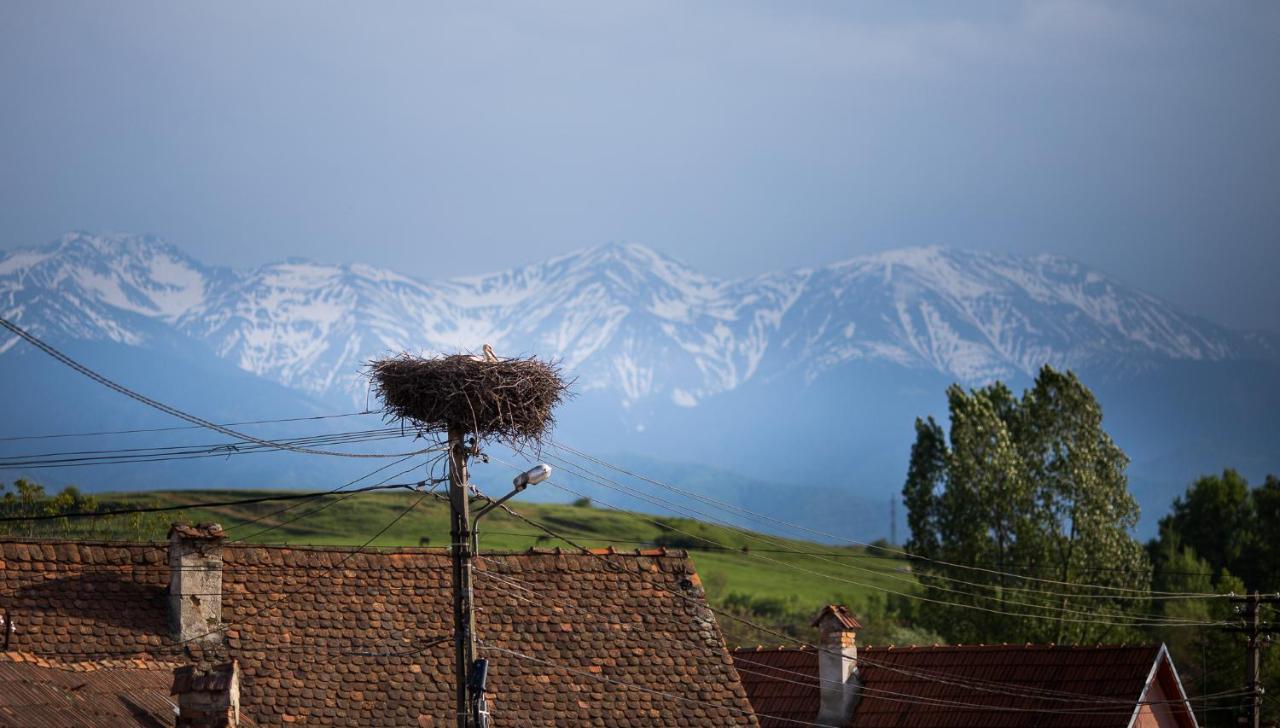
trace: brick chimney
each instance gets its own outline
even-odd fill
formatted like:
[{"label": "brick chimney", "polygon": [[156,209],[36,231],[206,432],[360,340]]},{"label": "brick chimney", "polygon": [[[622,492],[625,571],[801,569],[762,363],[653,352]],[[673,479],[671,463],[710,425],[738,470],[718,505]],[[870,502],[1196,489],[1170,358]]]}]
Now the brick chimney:
[{"label": "brick chimney", "polygon": [[178,713],[175,728],[236,728],[239,724],[240,696],[239,692],[240,672],[238,662],[233,661],[202,669],[195,666],[185,666],[174,669],[174,680],[171,694],[178,697]]},{"label": "brick chimney", "polygon": [[172,635],[176,640],[208,645],[221,645],[223,640],[221,612],[222,569],[223,565],[222,542],[226,536],[220,524],[210,523],[195,525],[174,523],[169,532],[170,542],[168,556],[170,571],[169,598],[169,618]]},{"label": "brick chimney", "polygon": [[815,724],[823,726],[844,726],[850,718],[857,700],[860,684],[857,671],[856,631],[863,627],[843,605],[827,605],[811,624],[819,629],[821,650],[818,655],[820,687],[820,708]]}]

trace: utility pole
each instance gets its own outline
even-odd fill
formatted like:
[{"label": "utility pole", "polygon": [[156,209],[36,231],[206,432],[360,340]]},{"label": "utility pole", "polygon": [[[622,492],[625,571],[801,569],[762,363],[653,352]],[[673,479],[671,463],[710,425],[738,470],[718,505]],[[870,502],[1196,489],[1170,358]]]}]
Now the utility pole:
[{"label": "utility pole", "polygon": [[1275,604],[1280,602],[1280,595],[1262,596],[1256,591],[1242,597],[1230,597],[1233,603],[1244,603],[1244,626],[1227,628],[1227,631],[1244,633],[1247,639],[1246,646],[1246,689],[1248,693],[1249,716],[1243,724],[1251,728],[1260,728],[1263,690],[1260,671],[1260,659],[1261,643],[1264,636],[1276,630],[1275,623],[1262,623],[1260,615],[1260,606],[1264,603]]},{"label": "utility pole", "polygon": [[471,539],[467,464],[469,455],[464,440],[466,432],[459,427],[450,426],[448,430],[449,473],[449,498],[451,506],[451,552],[453,588],[456,702],[456,728],[470,728],[472,705],[470,683],[475,651],[475,625],[473,603]]}]

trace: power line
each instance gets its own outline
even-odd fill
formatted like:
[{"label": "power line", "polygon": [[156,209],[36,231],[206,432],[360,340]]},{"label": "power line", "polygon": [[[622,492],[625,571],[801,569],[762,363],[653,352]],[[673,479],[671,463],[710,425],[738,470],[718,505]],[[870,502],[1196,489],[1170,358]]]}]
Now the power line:
[{"label": "power line", "polygon": [[634,574],[645,582],[678,598],[698,603],[718,615],[732,619],[765,633],[778,637],[785,641],[813,649],[817,652],[830,652],[827,649],[810,644],[748,619],[723,610],[703,601],[697,600],[668,588],[664,585],[647,578],[641,572],[632,572],[619,565],[614,564],[602,556],[573,542],[573,541],[558,534],[552,529],[504,506],[504,510],[521,520],[562,540],[586,554],[601,560],[606,566]]},{"label": "power line", "polygon": [[[1218,624],[1179,619],[1175,620],[1151,617],[1149,622],[1136,621],[1112,622],[1098,619],[1098,613],[1094,611],[1073,610],[1068,608],[998,599],[987,595],[957,592],[968,596],[1069,614],[1087,615],[1087,617],[1072,618],[1021,612],[1011,612],[973,604],[949,602],[887,588],[876,584],[870,584],[827,574],[747,551],[746,555],[809,575],[850,584],[916,600],[959,607],[1001,615],[1055,620],[1069,623],[1098,624],[1112,626],[1212,626]],[[603,487],[622,492],[677,511],[682,507],[655,496],[640,493],[612,481],[592,480]],[[649,519],[644,519],[656,525],[717,546],[725,546],[718,541]],[[551,486],[580,497],[589,497],[584,494],[560,484],[548,482]],[[737,526],[721,521],[722,524],[752,537],[750,533]],[[600,501],[604,505],[617,510],[623,510],[616,506]],[[1126,615],[1103,615],[1126,619]],[[853,565],[839,564],[851,568],[860,568]],[[943,588],[954,593],[958,590]],[[702,514],[707,517],[716,520],[713,516]],[[607,483],[614,483],[617,487],[612,487]],[[696,513],[702,513],[693,509],[688,509]]]},{"label": "power line", "polygon": [[[26,522],[68,519],[108,517],[123,515],[221,507],[277,501],[307,499],[328,495],[326,492],[314,493],[282,494],[235,500],[198,502],[169,506],[154,506],[96,511],[69,512],[56,514],[44,514],[28,516],[12,516],[0,517],[0,522]],[[402,483],[372,486],[349,492],[352,494],[395,489],[411,489],[415,486],[425,485],[425,480],[417,483]]]},{"label": "power line", "polygon": [[[945,673],[933,673],[921,670],[908,670],[869,658],[864,653],[859,656],[859,663],[879,667],[891,671],[935,682],[957,685],[1006,695],[1015,694],[1021,697],[1037,699],[1049,699],[1067,702],[1087,702],[1133,704],[1123,699],[1104,699],[1083,694],[1022,685],[964,678],[957,679]],[[498,575],[490,571],[484,571],[481,576],[500,581],[545,600],[621,627],[625,624],[570,602],[538,593],[533,584],[510,574]],[[753,663],[781,672],[791,673],[810,679],[837,684],[841,683],[761,663]],[[1242,691],[1224,691],[1220,693],[1196,696],[1195,699],[1206,699],[1224,695],[1234,695]],[[501,566],[501,561],[484,558],[497,566]],[[1182,701],[1144,701],[1149,703],[1162,702],[1180,703]],[[735,655],[735,664],[741,659]],[[982,685],[992,686],[983,689]]]},{"label": "power line", "polygon": [[[189,451],[200,452],[211,449],[221,448],[229,452],[238,452],[250,446],[263,447],[255,442],[240,440],[241,441],[189,444],[167,445],[127,448],[110,448],[90,450],[78,450],[20,454],[3,456],[7,460],[27,460],[69,458],[76,456],[142,455],[150,453],[161,453]],[[352,430],[301,436],[294,438],[280,438],[268,441],[272,443],[291,443],[306,442],[389,435],[395,434],[399,437],[400,429],[393,427],[386,427],[361,430]]]},{"label": "power line", "polygon": [[[199,426],[239,439],[246,440],[270,447],[276,446],[276,443],[251,436],[188,413],[143,395],[110,379],[80,363],[5,318],[0,316],[0,326],[4,327],[63,364],[98,383],[152,408]],[[354,458],[392,458],[428,452],[424,450],[407,453],[351,453],[302,447],[285,446],[281,448],[307,454]]]},{"label": "power line", "polygon": [[0,459],[0,469],[20,469],[29,470],[108,465],[123,465],[209,458],[219,458],[273,451],[296,450],[301,445],[329,445],[361,443],[396,439],[402,437],[396,428],[328,434],[287,440],[267,441],[274,444],[269,446],[250,441],[209,445],[159,447],[12,456],[8,459]]},{"label": "power line", "polygon": [[[320,567],[321,573],[315,576],[307,576],[293,588],[234,622],[229,621],[200,634],[162,646],[166,649],[171,650],[191,642],[203,639],[214,633],[223,632],[234,625],[244,625],[264,612],[301,593],[316,580],[342,567],[355,556],[361,553],[421,503],[432,491],[421,491],[414,501],[358,547],[346,552],[344,556],[331,565]],[[120,650],[122,651],[105,651],[87,652],[82,654],[95,655],[137,654],[138,651]],[[312,570],[303,566],[303,572]]]},{"label": "power line", "polygon": [[[0,442],[89,437],[161,432],[205,429],[202,425],[179,426],[73,433],[63,433],[0,437]],[[372,411],[357,412],[272,419],[263,419],[224,423],[218,423],[224,427],[230,427],[248,425],[286,423],[343,418],[381,413]]]},{"label": "power line", "polygon": [[[972,604],[949,602],[924,596],[896,590],[881,586],[826,574],[748,551],[745,555],[805,574],[929,603],[951,606],[1005,616],[1021,617],[1050,620],[1071,623],[1134,627],[1148,626],[1189,627],[1216,626],[1223,623],[1217,622],[1167,621],[1126,621],[1118,622],[1099,619],[1097,613],[1091,613],[1059,608],[1051,605],[1031,605],[1032,607],[1067,613],[1094,614],[1089,618],[1077,618],[1021,612],[1013,612]],[[672,530],[694,538],[702,539],[719,546],[724,545],[711,539],[668,526]],[[581,497],[586,497],[582,493],[566,486],[548,481],[550,486]],[[619,511],[624,510],[601,500],[601,504]],[[978,597],[991,598],[970,594]]]},{"label": "power line", "polygon": [[[1023,685],[954,677],[945,673],[930,673],[926,671],[905,669],[868,658],[864,653],[858,657],[859,664],[864,664],[933,682],[1033,700],[1050,700],[1059,702],[1133,705],[1135,701],[1118,698],[1109,698]],[[624,624],[576,604],[539,593],[534,589],[535,585],[510,574],[499,575],[490,571],[480,572],[485,578],[493,579],[526,592],[538,598],[576,611],[596,619],[620,626]],[[767,668],[771,671],[793,674],[809,680],[843,685],[843,683],[747,659],[734,654],[735,668],[740,661]],[[1223,699],[1244,695],[1243,691],[1235,690],[1196,696],[1186,700]],[[1142,704],[1184,704],[1179,700],[1160,701],[1137,701]],[[534,605],[538,602],[511,594]],[[500,561],[484,558],[496,565],[501,565]],[[803,684],[784,678],[776,678],[797,684]]]},{"label": "power line", "polygon": [[[631,682],[609,677],[601,674],[579,670],[537,657],[482,642],[483,649],[508,655],[519,659],[536,663],[570,673],[585,676],[600,681],[613,684],[670,699],[694,704],[705,707],[707,701],[679,695],[647,687]],[[723,704],[723,708],[742,715],[761,717],[802,726],[820,726],[820,728],[840,728],[840,726],[818,724],[808,721],[800,721],[746,710]]]},{"label": "power line", "polygon": [[1072,587],[1145,594],[1158,594],[1187,598],[1194,597],[1219,598],[1225,595],[1211,593],[1186,593],[1149,591],[1095,584],[1085,584],[1035,577],[968,564],[962,564],[933,559],[911,553],[901,549],[886,547],[842,537],[759,513],[697,493],[683,489],[631,471],[556,441],[553,446],[619,473],[645,482],[751,518],[762,520],[839,542],[846,542],[895,554],[915,561],[932,563],[1032,581]]}]

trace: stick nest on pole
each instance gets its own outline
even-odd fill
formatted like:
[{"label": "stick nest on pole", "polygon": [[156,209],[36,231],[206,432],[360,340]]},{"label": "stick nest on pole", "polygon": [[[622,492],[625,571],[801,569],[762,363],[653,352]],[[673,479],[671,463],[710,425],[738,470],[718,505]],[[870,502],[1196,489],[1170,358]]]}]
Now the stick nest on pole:
[{"label": "stick nest on pole", "polygon": [[474,433],[479,439],[497,438],[514,446],[541,445],[554,421],[553,410],[567,395],[567,385],[555,365],[532,358],[488,361],[464,354],[425,358],[404,354],[371,362],[371,378],[389,416],[411,420],[424,430],[445,433],[452,428]]}]

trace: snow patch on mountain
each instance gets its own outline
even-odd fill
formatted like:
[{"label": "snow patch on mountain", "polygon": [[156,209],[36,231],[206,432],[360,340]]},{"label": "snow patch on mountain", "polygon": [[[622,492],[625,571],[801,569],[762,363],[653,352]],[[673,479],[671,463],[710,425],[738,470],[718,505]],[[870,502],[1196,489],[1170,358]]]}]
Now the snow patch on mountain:
[{"label": "snow patch on mountain", "polygon": [[[364,402],[368,384],[360,372],[372,357],[402,351],[424,354],[476,350],[486,342],[506,356],[535,355],[557,359],[577,380],[578,391],[609,391],[626,407],[650,400],[688,407],[756,380],[814,382],[858,361],[934,371],[968,384],[1033,373],[1045,363],[1076,368],[1099,365],[1137,374],[1150,359],[1218,360],[1277,356],[1275,336],[1233,332],[1176,311],[1174,307],[1073,261],[1053,256],[1022,257],[936,248],[909,248],[850,259],[833,265],[730,280],[711,278],[651,249],[629,243],[600,246],[492,274],[430,283],[364,264],[330,265],[294,259],[243,272],[205,266],[153,236],[69,234],[49,245],[0,255],[0,312],[43,334],[146,345],[162,327],[207,342],[217,354],[243,369],[312,394]],[[10,349],[14,339],[0,340],[0,354]]]}]

